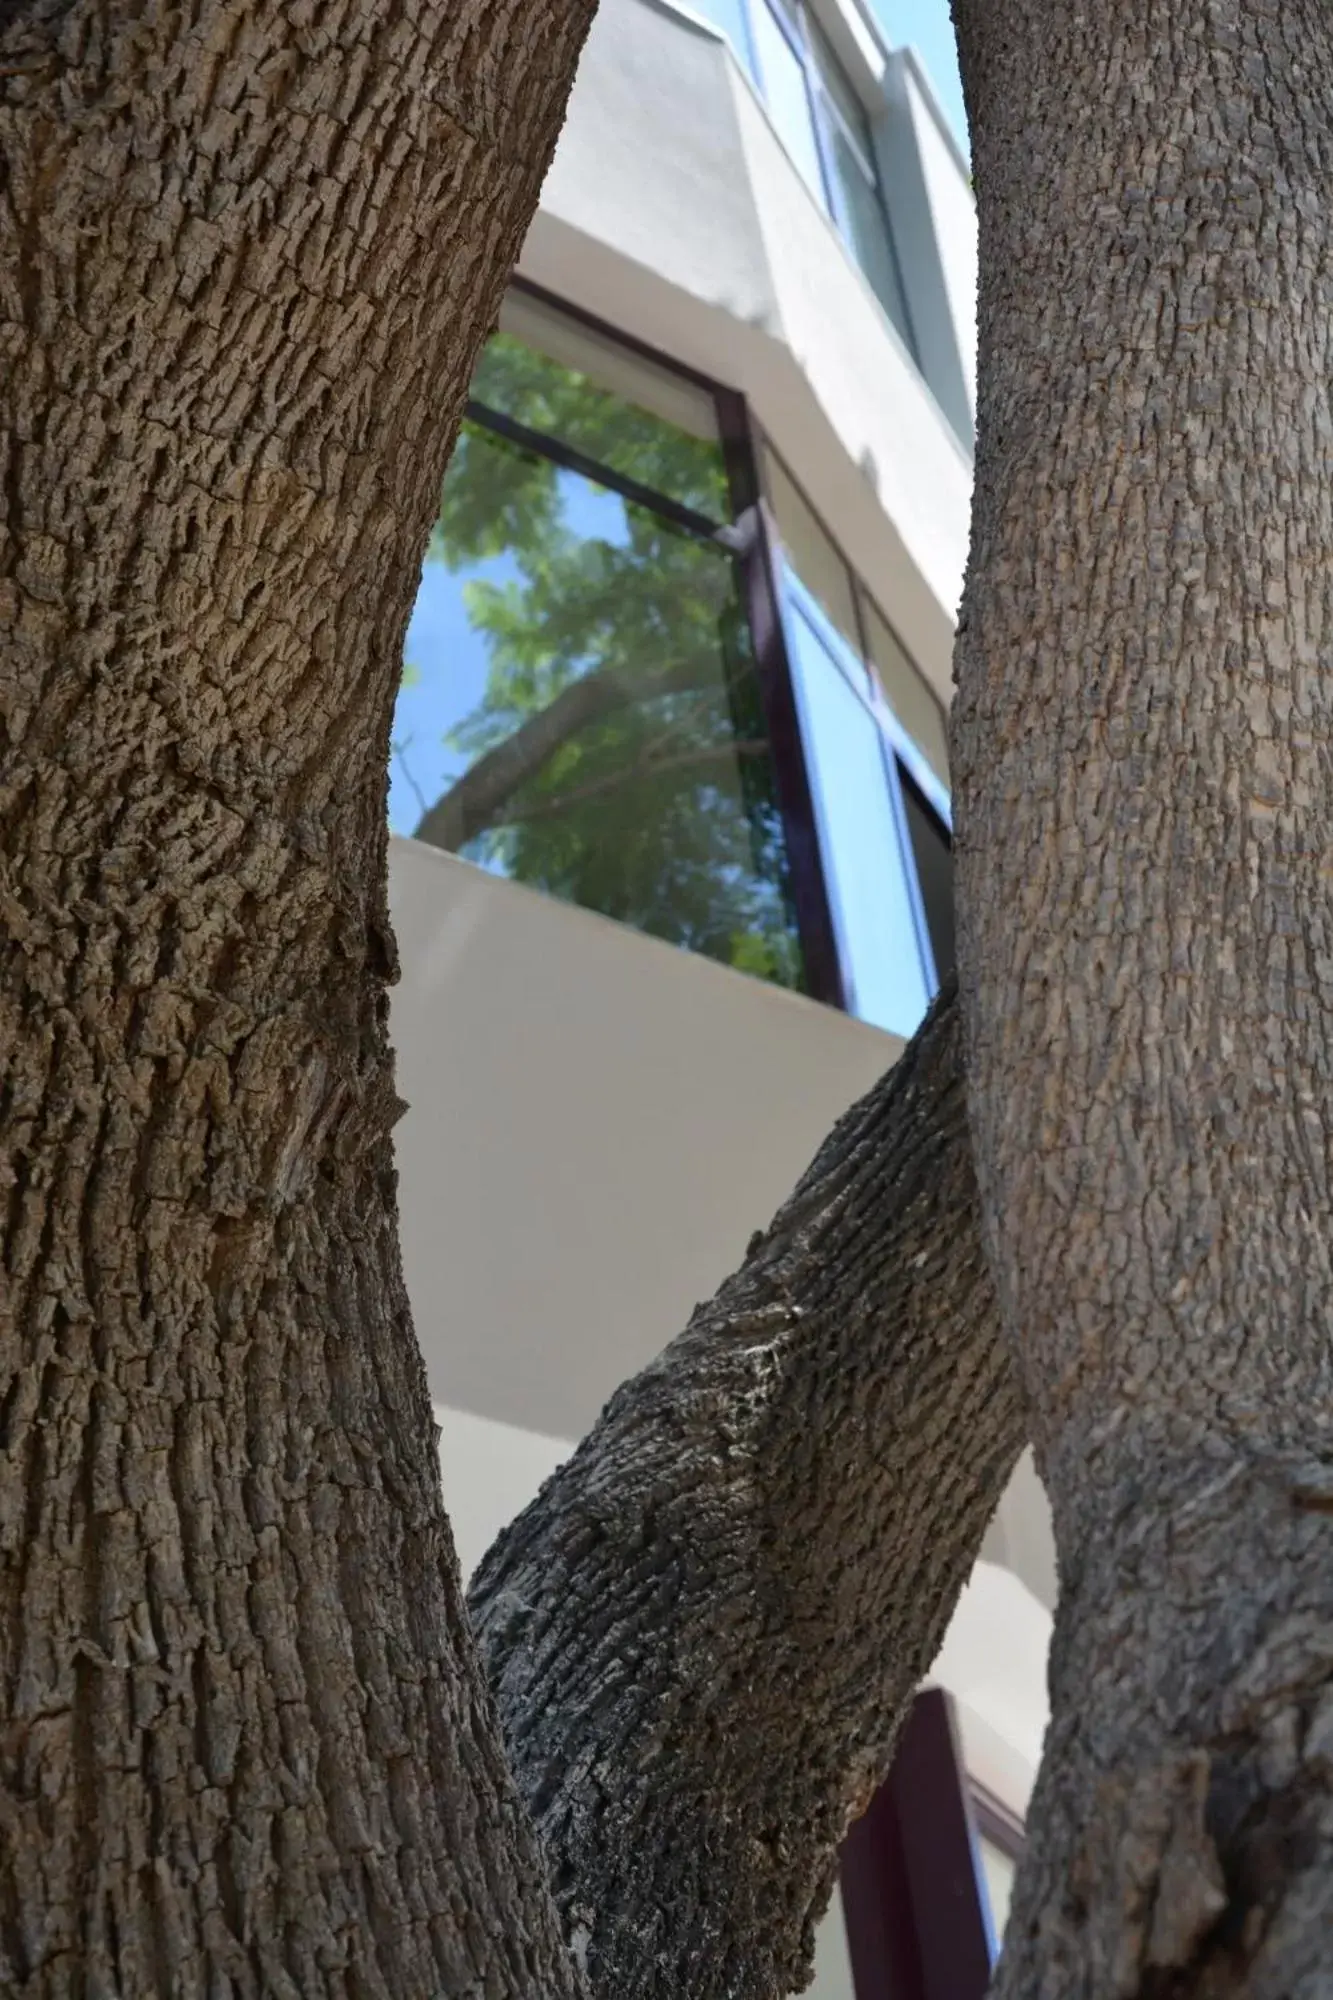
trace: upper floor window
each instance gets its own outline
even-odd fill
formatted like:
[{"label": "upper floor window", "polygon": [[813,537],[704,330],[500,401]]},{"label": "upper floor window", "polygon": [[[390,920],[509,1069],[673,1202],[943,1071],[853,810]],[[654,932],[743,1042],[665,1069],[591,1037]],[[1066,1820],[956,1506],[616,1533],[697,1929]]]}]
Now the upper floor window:
[{"label": "upper floor window", "polygon": [[783,550],[787,638],[827,890],[849,1010],[899,1035],[912,1033],[955,957],[946,726],[943,709],[874,602],[850,570],[800,489],[771,449],[764,452],[764,478]]},{"label": "upper floor window", "polygon": [[[409,628],[391,739],[390,825],[486,868],[772,982],[826,998],[889,1030],[910,1035],[954,956],[945,725],[939,704],[780,460],[765,446],[759,480],[743,404],[515,286],[474,374],[466,421],[446,477]],[[760,488],[777,529],[778,561],[771,562]]]},{"label": "upper floor window", "polygon": [[788,987],[805,985],[764,706],[728,523],[732,505],[713,395],[516,289],[474,376],[469,413],[446,478],[406,642],[404,677],[392,729],[390,823],[494,871]]},{"label": "upper floor window", "polygon": [[774,124],[797,168],[839,231],[884,310],[911,351],[914,343],[879,175],[871,121],[852,79],[804,0],[692,0],[724,32],[764,98]]}]

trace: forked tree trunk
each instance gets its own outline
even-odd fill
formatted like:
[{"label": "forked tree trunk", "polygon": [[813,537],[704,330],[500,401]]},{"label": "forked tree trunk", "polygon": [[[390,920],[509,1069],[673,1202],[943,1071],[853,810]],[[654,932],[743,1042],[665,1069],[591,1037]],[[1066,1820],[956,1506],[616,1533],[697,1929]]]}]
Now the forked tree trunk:
[{"label": "forked tree trunk", "polygon": [[1020,1406],[981,1249],[953,997],[947,998],[888,1077],[846,1115],[744,1265],[655,1364],[616,1394],[591,1436],[487,1557],[469,1596],[515,1769],[547,1848],[563,1917],[598,2000],[773,2000],[806,1984],[815,1921],[828,1899],[844,1829],[884,1776],[900,1722],[933,1658],[1023,1437]]},{"label": "forked tree trunk", "polygon": [[1015,1331],[1055,1518],[1062,1582],[1052,1669],[1054,1718],[997,1991],[1016,2000],[1312,2000],[1333,1993],[1333,1268],[1330,1247],[1333,1020],[1333,21],[1322,0],[1114,0],[1075,10],[1031,0],[957,0],[982,230],[982,390],[973,550],[958,657],[955,762],[974,1139],[1002,1310]]},{"label": "forked tree trunk", "polygon": [[203,0],[177,8],[5,0],[0,7],[0,927],[0,1178],[5,1198],[0,1333],[0,1984],[5,1995],[176,2000],[572,1995],[579,1989],[471,1656],[439,1486],[431,1411],[399,1272],[389,1132],[397,1111],[386,1035],[385,762],[406,614],[475,353],[494,316],[553,145],[592,0],[338,0],[308,8]]}]

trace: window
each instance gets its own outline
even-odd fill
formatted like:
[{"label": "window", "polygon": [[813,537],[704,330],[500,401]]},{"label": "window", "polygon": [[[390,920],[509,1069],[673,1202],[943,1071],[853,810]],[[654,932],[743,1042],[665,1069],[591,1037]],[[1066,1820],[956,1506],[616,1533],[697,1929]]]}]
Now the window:
[{"label": "window", "polygon": [[903,805],[935,967],[940,982],[956,969],[956,951],[954,909],[954,868],[951,841],[907,773],[902,774]]},{"label": "window", "polygon": [[[859,655],[860,639],[855,593],[851,575],[839,551],[776,454],[769,450],[764,453],[765,480],[788,564],[848,645]],[[856,682],[863,685],[864,675],[857,662]]]},{"label": "window", "polygon": [[391,824],[497,872],[787,987],[806,982],[789,892],[786,846],[759,684],[729,531],[730,497],[712,397],[525,295],[514,293],[475,374],[469,414],[446,479],[405,647],[405,672],[392,732]]},{"label": "window", "polygon": [[849,1010],[896,1033],[910,1034],[918,1024],[939,982],[954,968],[953,861],[949,828],[947,732],[943,710],[881,613],[855,579],[805,497],[770,446],[763,453],[764,476],[781,542],[788,614],[788,645],[833,923]]},{"label": "window", "polygon": [[720,525],[729,518],[731,509],[714,396],[689,378],[646,359],[599,332],[592,332],[532,295],[513,289],[504,301],[499,332],[485,347],[471,385],[472,402],[580,453],[588,462],[616,472]]},{"label": "window", "polygon": [[750,19],[757,54],[760,86],[774,123],[796,166],[824,208],[829,206],[824,169],[799,28],[773,0],[750,0]]},{"label": "window", "polygon": [[852,685],[856,662],[847,660],[837,634],[793,576],[788,578],[788,639],[830,902],[851,1013],[902,1037],[911,1035],[925,1014],[936,985],[933,955],[913,859],[897,764],[868,704]]},{"label": "window", "polygon": [[943,709],[872,600],[863,591],[861,605],[870,662],[886,702],[942,786],[947,787],[949,775],[947,725]]},{"label": "window", "polygon": [[833,222],[909,351],[916,351],[878,171],[874,138],[866,108],[838,56],[803,0],[692,0],[724,32],[764,98],[775,128],[807,185]]},{"label": "window", "polygon": [[[765,447],[764,474],[779,533],[775,562],[746,447],[743,405],[516,286],[474,373],[467,417],[446,479],[410,625],[391,739],[390,824],[494,872],[788,988],[816,993],[901,1036],[913,1032],[955,954],[945,732],[940,707],[783,464]],[[719,409],[731,409],[725,452]]]},{"label": "window", "polygon": [[971,1798],[976,1831],[977,1867],[988,1926],[992,1960],[998,1959],[1008,1919],[1024,1835],[1021,1822],[994,1801],[988,1793],[973,1784]]},{"label": "window", "polygon": [[811,21],[808,25],[816,93],[827,158],[833,214],[839,228],[883,308],[906,343],[912,346],[910,326],[880,187],[872,135],[864,107],[823,32]]}]

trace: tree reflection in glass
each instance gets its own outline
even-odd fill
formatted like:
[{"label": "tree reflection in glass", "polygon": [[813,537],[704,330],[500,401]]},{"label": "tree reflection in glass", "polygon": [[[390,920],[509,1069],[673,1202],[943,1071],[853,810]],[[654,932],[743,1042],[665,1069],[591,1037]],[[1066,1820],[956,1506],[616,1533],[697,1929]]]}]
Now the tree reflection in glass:
[{"label": "tree reflection in glass", "polygon": [[[466,424],[449,472],[408,637],[405,678],[394,726],[392,825],[518,880],[785,986],[804,984],[788,888],[785,848],[759,689],[732,558],[723,548],[472,421]],[[728,494],[720,450],[501,334],[491,343],[473,386],[475,397],[702,514],[724,520]]]}]

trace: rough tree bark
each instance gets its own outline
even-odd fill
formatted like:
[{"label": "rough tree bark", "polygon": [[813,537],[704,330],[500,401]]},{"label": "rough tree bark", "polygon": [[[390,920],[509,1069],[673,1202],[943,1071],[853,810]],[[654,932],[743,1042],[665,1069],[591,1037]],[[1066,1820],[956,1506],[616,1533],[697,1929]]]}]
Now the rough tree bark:
[{"label": "rough tree bark", "polygon": [[809,1976],[813,1921],[828,1900],[841,1836],[886,1771],[897,1729],[934,1654],[1024,1437],[1020,1405],[981,1249],[954,1005],[948,995],[889,1076],[839,1123],[799,1186],[737,1273],[654,1365],[616,1394],[591,1436],[486,1557],[469,1599],[514,1767],[547,1849],[566,1927],[595,1993],[609,2000],[761,2000],[800,1989]]},{"label": "rough tree bark", "polygon": [[551,151],[592,0],[325,0],[319,5],[192,0],[180,8],[5,0],[0,5],[0,926],[0,1189],[0,1988],[31,2000],[73,1996],[312,1996],[572,1995],[580,1990],[472,1658],[440,1495],[431,1411],[399,1273],[389,1132],[396,1110],[386,1037],[385,760],[406,614],[476,350],[492,321]]},{"label": "rough tree bark", "polygon": [[961,946],[979,1179],[1002,1309],[1018,1343],[1062,1564],[1052,1676],[1054,1717],[997,1991],[1026,2000],[1310,2000],[1333,1993],[1333,1283],[1328,1236],[1333,1088],[1333,661],[1333,227],[1333,17],[1319,0],[1115,0],[1076,10],[1025,0],[957,0],[980,205],[982,385],[973,552],[959,644],[954,766],[961,867]]}]

